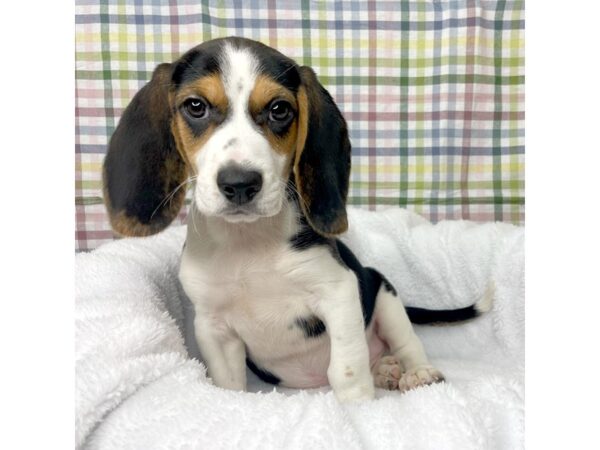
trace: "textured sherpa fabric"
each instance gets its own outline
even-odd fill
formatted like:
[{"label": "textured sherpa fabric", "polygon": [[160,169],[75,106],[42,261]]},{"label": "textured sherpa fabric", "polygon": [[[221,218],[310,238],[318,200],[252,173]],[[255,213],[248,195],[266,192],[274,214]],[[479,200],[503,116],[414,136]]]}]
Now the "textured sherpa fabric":
[{"label": "textured sherpa fabric", "polygon": [[433,225],[413,213],[397,209],[380,212],[349,210],[350,229],[343,238],[365,265],[375,266],[392,282],[407,305],[435,308],[460,307],[475,302],[493,288],[493,309],[476,320],[450,326],[415,326],[433,363],[445,373],[448,382],[418,389],[404,394],[378,390],[374,401],[345,405],[338,403],[329,388],[300,391],[272,387],[249,375],[249,392],[243,393],[224,390],[212,385],[202,362],[189,356],[198,356],[189,325],[193,312],[177,281],[179,258],[185,236],[185,227],[174,227],[154,237],[125,239],[105,245],[91,253],[76,255],[76,444],[78,448],[131,449],[227,449],[231,448],[316,449],[514,449],[523,448],[524,344],[524,228],[499,223],[479,224],[463,221],[447,221]]}]

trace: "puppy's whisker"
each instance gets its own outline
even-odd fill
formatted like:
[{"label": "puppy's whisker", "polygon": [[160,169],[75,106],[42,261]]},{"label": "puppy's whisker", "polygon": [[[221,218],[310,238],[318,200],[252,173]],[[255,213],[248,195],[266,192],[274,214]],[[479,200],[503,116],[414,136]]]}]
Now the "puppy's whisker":
[{"label": "puppy's whisker", "polygon": [[198,235],[200,235],[196,223],[196,215],[195,210],[196,212],[195,203],[195,199],[192,199],[192,203],[189,214],[193,215],[192,216],[192,224],[194,228],[195,233]]},{"label": "puppy's whisker", "polygon": [[284,70],[279,74],[275,77],[276,82],[278,80],[289,71],[295,67],[297,66],[293,65],[290,65],[289,67]]},{"label": "puppy's whisker", "polygon": [[294,183],[290,180],[288,180],[280,179],[280,181],[284,186],[287,192],[288,188],[293,194],[294,192],[295,196],[298,200],[298,201],[305,210],[307,207],[307,205],[303,198],[300,194],[297,188]]},{"label": "puppy's whisker", "polygon": [[158,210],[168,202],[170,205],[170,203],[177,192],[180,189],[184,186],[191,183],[197,179],[199,177],[195,176],[191,176],[193,177],[188,177],[185,181],[180,184],[168,195],[162,200],[152,213],[150,217],[152,219]]}]

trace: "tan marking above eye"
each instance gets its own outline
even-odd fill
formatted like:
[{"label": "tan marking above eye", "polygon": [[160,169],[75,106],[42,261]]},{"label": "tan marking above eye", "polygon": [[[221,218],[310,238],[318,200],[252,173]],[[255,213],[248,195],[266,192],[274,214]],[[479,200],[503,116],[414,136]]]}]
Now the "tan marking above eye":
[{"label": "tan marking above eye", "polygon": [[295,117],[288,129],[287,133],[283,136],[278,136],[270,131],[267,126],[263,127],[267,129],[266,134],[266,138],[270,143],[273,149],[279,153],[284,154],[291,156],[296,148],[298,125],[297,119]]},{"label": "tan marking above eye", "polygon": [[254,87],[249,98],[249,110],[252,115],[255,115],[261,112],[273,99],[281,99],[289,102],[294,110],[297,110],[297,105],[295,96],[291,91],[271,78],[265,75],[259,75],[256,80]]},{"label": "tan marking above eye", "polygon": [[229,103],[221,77],[217,74],[211,74],[186,84],[180,88],[175,97],[175,101],[177,105],[181,105],[187,99],[191,97],[202,97],[208,101],[212,106],[217,108],[224,113],[229,108]]},{"label": "tan marking above eye", "polygon": [[214,123],[209,124],[202,134],[197,136],[192,131],[189,125],[179,111],[179,105],[181,105],[188,99],[194,97],[202,97],[213,107],[219,110],[224,115],[229,107],[229,103],[221,77],[217,74],[211,74],[188,83],[181,87],[176,93],[172,94],[171,101],[175,112],[171,126],[171,130],[176,142],[177,149],[184,159],[191,172],[195,174],[198,170],[195,166],[195,156],[212,136],[216,128]]},{"label": "tan marking above eye", "polygon": [[304,86],[300,86],[298,93],[298,136],[296,144],[296,149],[294,165],[297,166],[304,148],[308,130],[308,112],[309,108],[306,90]]},{"label": "tan marking above eye", "polygon": [[[254,87],[249,98],[248,108],[251,116],[254,117],[259,114],[275,99],[288,101],[294,111],[297,111],[297,102],[295,96],[291,91],[268,76],[264,75],[259,75],[256,80]],[[293,154],[296,147],[296,142],[298,126],[296,113],[293,120],[284,136],[275,135],[270,129],[266,123],[262,126],[265,132],[265,136],[270,143],[272,148],[278,153],[289,155]]]}]

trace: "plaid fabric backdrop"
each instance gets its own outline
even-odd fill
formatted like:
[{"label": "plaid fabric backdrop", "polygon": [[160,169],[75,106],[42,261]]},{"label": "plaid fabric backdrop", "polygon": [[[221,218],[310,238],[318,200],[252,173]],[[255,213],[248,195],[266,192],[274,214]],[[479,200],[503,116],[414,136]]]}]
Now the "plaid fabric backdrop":
[{"label": "plaid fabric backdrop", "polygon": [[[188,49],[207,39],[235,34],[261,41],[302,63],[313,67],[340,107],[348,122],[353,150],[349,204],[372,209],[398,207],[411,209],[434,221],[464,218],[479,221],[506,221],[518,224],[524,222],[524,10],[522,1],[322,1],[229,0],[211,1],[184,1],[76,0],[76,249],[85,251],[114,238],[102,202],[101,168],[108,140],[127,104],[140,87],[150,79],[153,68],[161,62],[171,62]],[[177,220],[185,221],[185,210]]]}]

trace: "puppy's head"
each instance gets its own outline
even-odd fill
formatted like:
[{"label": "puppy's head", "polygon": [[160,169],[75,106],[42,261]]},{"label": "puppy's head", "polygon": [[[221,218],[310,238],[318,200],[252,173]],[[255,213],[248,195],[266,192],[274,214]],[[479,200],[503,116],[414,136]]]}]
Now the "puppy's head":
[{"label": "puppy's head", "polygon": [[257,42],[239,38],[226,38],[206,42],[189,51],[173,64],[162,64],[157,67],[150,82],[139,91],[126,109],[111,140],[104,165],[105,200],[113,229],[124,235],[148,235],[161,231],[175,218],[183,203],[186,191],[182,186],[194,180],[194,203],[203,215],[220,217],[230,222],[250,222],[279,213],[285,199],[289,183],[293,183],[299,195],[303,213],[316,231],[324,235],[335,235],[347,228],[345,205],[350,167],[350,145],[345,121],[329,94],[320,84],[311,68],[302,67],[275,50]]}]

